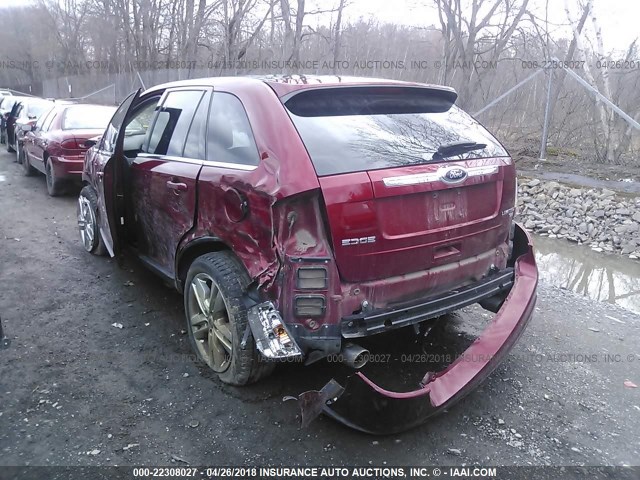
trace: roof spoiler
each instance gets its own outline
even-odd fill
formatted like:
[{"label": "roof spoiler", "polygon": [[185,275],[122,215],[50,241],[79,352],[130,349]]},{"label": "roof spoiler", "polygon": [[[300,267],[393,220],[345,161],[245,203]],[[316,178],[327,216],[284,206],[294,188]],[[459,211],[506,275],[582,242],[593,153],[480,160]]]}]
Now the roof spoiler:
[{"label": "roof spoiler", "polygon": [[449,87],[429,86],[383,85],[350,85],[342,86],[319,87],[301,90],[284,97],[283,102],[288,110],[295,115],[303,117],[398,114],[439,113],[448,111],[458,98],[455,90]]}]

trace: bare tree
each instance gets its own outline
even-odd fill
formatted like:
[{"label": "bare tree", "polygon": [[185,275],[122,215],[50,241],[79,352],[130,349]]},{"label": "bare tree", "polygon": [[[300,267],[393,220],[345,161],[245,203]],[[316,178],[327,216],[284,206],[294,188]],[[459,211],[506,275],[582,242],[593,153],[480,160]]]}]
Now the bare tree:
[{"label": "bare tree", "polygon": [[484,72],[476,68],[475,60],[481,59],[490,62],[499,60],[526,11],[529,0],[433,0],[438,10],[443,40],[444,65],[442,83],[450,84],[455,83],[458,89],[462,105],[468,104],[471,82],[474,75],[480,80]]},{"label": "bare tree", "polygon": [[338,10],[337,15],[337,19],[334,27],[333,60],[333,73],[337,73],[336,69],[336,65],[340,54],[340,45],[342,22],[342,18],[343,12],[346,2],[345,0],[339,0]]}]

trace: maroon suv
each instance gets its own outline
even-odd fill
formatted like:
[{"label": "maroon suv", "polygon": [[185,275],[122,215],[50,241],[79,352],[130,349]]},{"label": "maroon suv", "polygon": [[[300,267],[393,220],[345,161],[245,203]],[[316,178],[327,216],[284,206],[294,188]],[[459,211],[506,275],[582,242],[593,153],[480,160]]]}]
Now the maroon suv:
[{"label": "maroon suv", "polygon": [[[451,88],[385,80],[325,77],[270,77],[260,78],[214,78],[175,82],[132,94],[118,108],[100,142],[86,154],[83,177],[85,185],[78,200],[78,222],[83,245],[88,252],[116,254],[125,248],[132,250],[143,263],[183,292],[187,326],[193,350],[224,382],[242,386],[269,374],[276,360],[297,359],[311,363],[332,355],[357,369],[366,362],[368,352],[357,343],[365,337],[421,324],[476,302],[497,314],[462,356],[439,372],[426,372],[417,390],[392,392],[358,372],[345,389],[331,381],[316,397],[315,408],[363,431],[391,431],[410,426],[455,402],[487,376],[513,345],[531,317],[536,299],[537,271],[528,234],[513,221],[516,195],[515,164],[500,143],[480,124],[453,104],[457,95]],[[345,400],[361,392],[370,401],[355,408]]]}]

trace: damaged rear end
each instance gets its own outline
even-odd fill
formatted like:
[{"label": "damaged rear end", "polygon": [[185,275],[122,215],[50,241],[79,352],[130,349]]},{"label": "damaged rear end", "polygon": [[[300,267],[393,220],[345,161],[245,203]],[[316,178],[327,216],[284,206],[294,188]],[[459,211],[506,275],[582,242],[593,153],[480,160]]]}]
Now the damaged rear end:
[{"label": "damaged rear end", "polygon": [[[394,389],[358,371],[346,379],[344,386],[332,380],[321,391],[330,389],[334,394],[327,397],[321,409],[330,417],[352,428],[371,434],[392,434],[417,426],[436,414],[445,410],[469,393],[490,375],[514,346],[532,317],[535,305],[538,275],[530,238],[521,226],[515,225],[514,249],[508,265],[514,270],[508,287],[497,299],[500,307],[480,335],[445,368],[438,371],[426,370],[420,382],[398,388],[394,381]],[[300,406],[303,410],[303,420],[310,421],[310,416],[304,400],[309,392],[301,394]],[[403,362],[415,360],[410,354],[396,366],[403,369]],[[490,301],[487,308],[492,308],[495,303]]]},{"label": "damaged rear end", "polygon": [[359,371],[340,383],[333,378],[323,389],[302,394],[299,398],[305,424],[322,412],[352,427],[369,433],[390,433],[408,429],[455,402],[487,377],[514,344],[531,317],[536,297],[537,272],[530,239],[524,230],[514,223],[516,184],[514,164],[504,148],[484,127],[454,105],[456,94],[450,88],[407,85],[320,86],[292,91],[281,99],[304,144],[317,175],[320,187],[274,203],[274,228],[279,270],[261,294],[274,300],[253,306],[250,319],[262,355],[278,358],[298,356],[310,363],[332,355],[356,370],[379,353],[362,345],[368,338],[406,327],[420,334],[430,330],[433,320],[477,302],[496,316],[461,356],[440,371],[425,371],[420,381],[395,391]]}]

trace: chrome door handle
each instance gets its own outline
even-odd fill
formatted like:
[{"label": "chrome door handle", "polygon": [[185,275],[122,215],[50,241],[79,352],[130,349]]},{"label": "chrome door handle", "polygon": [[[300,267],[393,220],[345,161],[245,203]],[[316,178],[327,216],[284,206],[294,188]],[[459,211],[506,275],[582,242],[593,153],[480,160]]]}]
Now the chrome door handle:
[{"label": "chrome door handle", "polygon": [[166,182],[167,189],[168,188],[173,190],[176,194],[180,192],[181,191],[186,191],[188,186],[184,183],[179,182],[175,182],[171,180],[170,180]]}]

